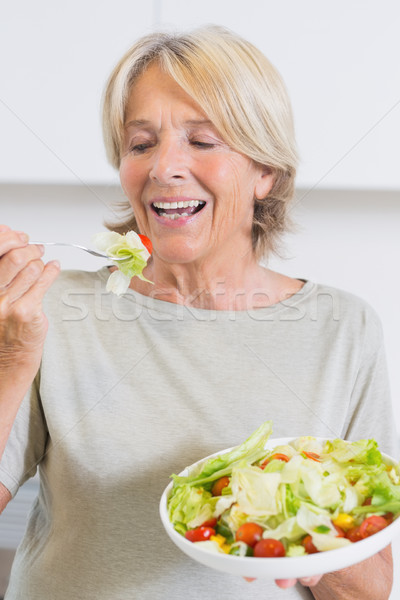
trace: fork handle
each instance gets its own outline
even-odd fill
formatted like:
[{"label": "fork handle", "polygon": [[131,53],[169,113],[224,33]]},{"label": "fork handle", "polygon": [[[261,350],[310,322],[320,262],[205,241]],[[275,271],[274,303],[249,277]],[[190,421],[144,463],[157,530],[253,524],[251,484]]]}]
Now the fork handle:
[{"label": "fork handle", "polygon": [[49,245],[54,246],[62,246],[74,248],[79,249],[88,253],[94,256],[106,259],[112,261],[122,261],[126,259],[126,257],[111,257],[102,253],[98,252],[77,244],[68,243],[64,242],[49,242],[35,241],[31,241],[27,244]]},{"label": "fork handle", "polygon": [[34,241],[30,241],[29,240],[28,245],[58,245],[67,246],[71,245],[71,244],[60,242],[52,242]]}]

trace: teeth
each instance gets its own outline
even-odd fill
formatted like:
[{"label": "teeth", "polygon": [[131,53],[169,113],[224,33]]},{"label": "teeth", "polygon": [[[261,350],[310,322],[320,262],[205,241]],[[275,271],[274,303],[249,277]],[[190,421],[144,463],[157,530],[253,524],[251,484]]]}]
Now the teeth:
[{"label": "teeth", "polygon": [[153,205],[155,208],[162,209],[172,209],[181,208],[196,207],[200,205],[201,204],[205,204],[205,201],[192,200],[190,201],[168,202],[154,202]]},{"label": "teeth", "polygon": [[[160,213],[160,217],[161,216],[165,217],[171,220],[175,220],[183,216],[177,213],[171,214],[164,213]],[[188,216],[187,214],[186,216]]]},{"label": "teeth", "polygon": [[165,217],[171,220],[175,220],[181,217],[186,217],[191,216],[187,213],[177,214],[179,213],[170,214],[163,212],[159,214],[161,215],[159,216]]}]

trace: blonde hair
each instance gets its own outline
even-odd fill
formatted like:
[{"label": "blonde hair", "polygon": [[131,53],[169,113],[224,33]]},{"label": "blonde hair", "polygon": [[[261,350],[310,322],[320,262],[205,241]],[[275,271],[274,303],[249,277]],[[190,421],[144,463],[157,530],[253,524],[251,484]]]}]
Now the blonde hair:
[{"label": "blonde hair", "polygon": [[[114,69],[106,86],[103,104],[103,132],[107,155],[111,164],[118,169],[120,165],[123,140],[126,107],[129,100],[132,85],[151,63],[156,63],[178,83],[198,104],[215,126],[224,140],[230,147],[271,170],[276,175],[274,184],[266,199],[255,199],[252,234],[253,248],[258,259],[268,252],[276,252],[281,234],[289,228],[288,204],[293,197],[297,160],[292,113],[289,99],[281,77],[262,52],[250,43],[228,29],[218,26],[207,26],[187,33],[153,33],[138,40],[121,59]],[[123,233],[131,229],[138,231],[136,221],[131,208],[127,203],[122,206],[124,217],[123,222],[106,224],[110,228]]]}]

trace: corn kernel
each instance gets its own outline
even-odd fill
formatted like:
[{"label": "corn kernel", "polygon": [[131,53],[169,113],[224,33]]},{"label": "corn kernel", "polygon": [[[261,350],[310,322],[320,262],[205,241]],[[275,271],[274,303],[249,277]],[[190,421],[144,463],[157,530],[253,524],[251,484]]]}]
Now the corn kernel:
[{"label": "corn kernel", "polygon": [[340,513],[332,522],[337,526],[346,531],[350,529],[354,526],[354,519],[352,516],[345,513]]},{"label": "corn kernel", "polygon": [[220,534],[218,534],[210,536],[210,540],[213,541],[217,542],[223,552],[228,553],[229,553],[231,547],[230,545],[226,543],[226,538]]},{"label": "corn kernel", "polygon": [[220,534],[218,534],[210,536],[210,540],[217,542],[219,546],[221,546],[226,542],[226,538]]}]

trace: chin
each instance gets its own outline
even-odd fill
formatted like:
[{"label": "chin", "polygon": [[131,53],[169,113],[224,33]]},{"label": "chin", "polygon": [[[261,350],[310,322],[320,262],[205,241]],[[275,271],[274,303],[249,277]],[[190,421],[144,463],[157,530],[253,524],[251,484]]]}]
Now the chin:
[{"label": "chin", "polygon": [[176,264],[176,265],[180,264],[181,265],[188,264],[195,262],[198,257],[193,255],[189,255],[180,253],[172,253],[170,254],[158,254],[159,258],[164,262],[172,265]]},{"label": "chin", "polygon": [[193,262],[200,258],[202,253],[197,249],[185,244],[171,244],[167,243],[165,244],[159,244],[156,250],[157,256],[164,262],[172,264],[188,264]]}]

